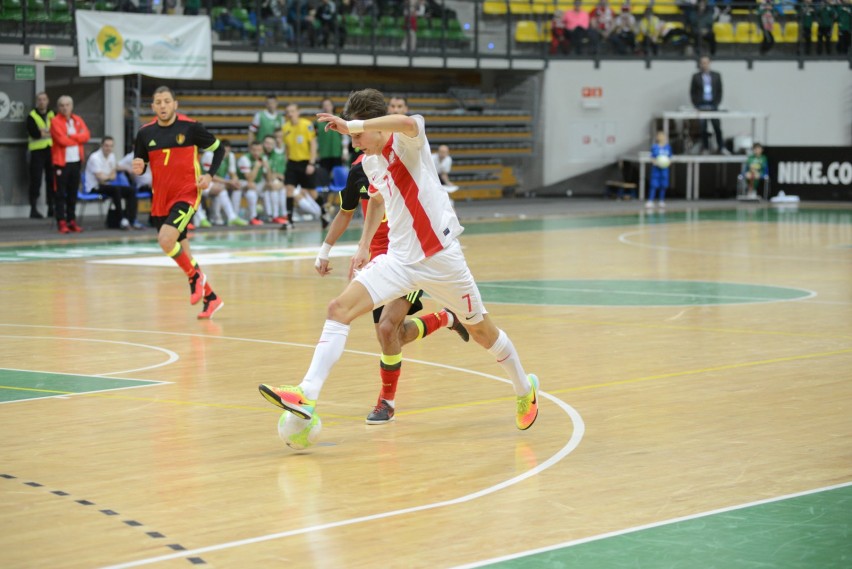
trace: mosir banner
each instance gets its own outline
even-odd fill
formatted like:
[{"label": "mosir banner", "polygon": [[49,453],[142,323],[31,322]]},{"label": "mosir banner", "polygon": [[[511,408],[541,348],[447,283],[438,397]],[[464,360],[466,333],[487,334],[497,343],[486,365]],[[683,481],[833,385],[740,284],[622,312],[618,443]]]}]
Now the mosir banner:
[{"label": "mosir banner", "polygon": [[210,21],[207,16],[188,16],[117,13],[76,10],[76,19],[79,67],[80,76],[109,76],[141,73],[152,77],[208,80],[212,78],[212,54]]}]

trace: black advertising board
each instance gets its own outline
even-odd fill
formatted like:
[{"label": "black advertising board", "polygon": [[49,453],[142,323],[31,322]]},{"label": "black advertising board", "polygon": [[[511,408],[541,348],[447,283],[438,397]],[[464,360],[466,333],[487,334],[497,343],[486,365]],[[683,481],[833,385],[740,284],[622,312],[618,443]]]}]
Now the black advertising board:
[{"label": "black advertising board", "polygon": [[852,200],[852,147],[838,147],[767,147],[765,151],[769,162],[772,196],[782,190],[789,195],[797,195],[803,200]]}]

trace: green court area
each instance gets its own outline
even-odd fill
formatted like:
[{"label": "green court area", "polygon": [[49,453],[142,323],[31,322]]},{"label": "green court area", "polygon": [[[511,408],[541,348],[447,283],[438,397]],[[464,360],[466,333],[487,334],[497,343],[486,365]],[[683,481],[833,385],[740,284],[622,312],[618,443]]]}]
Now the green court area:
[{"label": "green court area", "polygon": [[502,569],[536,568],[631,569],[693,568],[710,569],[849,569],[852,565],[852,482],[841,486],[787,498],[715,512],[573,543],[569,543],[515,558],[478,565]]},{"label": "green court area", "polygon": [[[616,215],[571,215],[571,201],[566,199],[564,207],[554,207],[553,216],[531,219],[508,217],[494,220],[461,218],[466,235],[484,235],[502,233],[544,231],[575,230],[614,227],[638,227],[668,224],[693,223],[713,221],[728,222],[753,222],[801,225],[819,224],[852,225],[852,210],[810,209],[780,210],[773,208],[740,208],[736,209],[638,212]],[[149,241],[130,239],[83,243],[67,242],[43,243],[28,245],[0,246],[0,263],[11,262],[81,259],[105,257],[122,257],[163,254],[153,235]],[[269,248],[316,247],[321,241],[319,227],[314,231],[284,232],[272,230],[238,231],[196,231],[192,238],[193,250],[197,252],[247,250]],[[339,243],[357,242],[361,234],[360,225],[354,225],[341,236]]]},{"label": "green court area", "polygon": [[661,280],[589,280],[547,280],[493,281],[480,283],[479,288],[483,298],[487,302],[518,304],[589,306],[684,306],[758,303],[788,301],[812,297],[813,293],[807,290],[774,286],[716,282]]},{"label": "green court area", "polygon": [[74,394],[100,392],[161,384],[165,382],[130,379],[121,379],[106,377],[8,369],[0,369],[0,403],[4,403]]}]

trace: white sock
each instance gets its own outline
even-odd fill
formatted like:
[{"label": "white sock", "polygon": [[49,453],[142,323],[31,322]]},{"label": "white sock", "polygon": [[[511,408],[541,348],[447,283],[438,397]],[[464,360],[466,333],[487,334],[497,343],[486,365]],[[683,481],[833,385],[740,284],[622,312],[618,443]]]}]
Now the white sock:
[{"label": "white sock", "polygon": [[334,365],[339,359],[343,352],[350,328],[350,326],[331,320],[326,320],[320,339],[315,349],[311,364],[300,386],[308,399],[317,399],[324,383]]},{"label": "white sock", "polygon": [[247,205],[248,219],[253,219],[257,217],[257,207],[258,195],[255,190],[246,190],[245,194]]},{"label": "white sock", "polygon": [[321,214],[321,209],[318,203],[306,193],[303,193],[300,197],[298,202],[299,208],[303,210],[304,212],[312,215],[318,218]]},{"label": "white sock", "polygon": [[508,336],[504,331],[500,330],[497,341],[487,351],[494,356],[512,381],[516,395],[521,396],[525,395],[529,392],[530,384],[522,367],[516,350]]},{"label": "white sock", "polygon": [[229,222],[237,217],[230,199],[226,192],[222,192],[216,196],[216,203],[221,209],[224,212],[226,220]]},{"label": "white sock", "polygon": [[278,196],[279,212],[282,217],[287,216],[286,205],[286,189],[282,189],[277,191]]},{"label": "white sock", "polygon": [[232,205],[235,212],[238,216],[240,215],[242,198],[243,193],[241,189],[233,191],[231,195]]}]

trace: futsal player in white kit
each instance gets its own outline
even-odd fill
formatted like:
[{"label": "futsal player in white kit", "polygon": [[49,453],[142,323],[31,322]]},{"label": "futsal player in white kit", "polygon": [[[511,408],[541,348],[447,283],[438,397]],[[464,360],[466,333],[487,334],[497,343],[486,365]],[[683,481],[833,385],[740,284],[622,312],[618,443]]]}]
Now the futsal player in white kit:
[{"label": "futsal player in white kit", "polygon": [[[435,300],[456,314],[473,339],[494,357],[511,380],[517,399],[516,426],[523,431],[533,425],[538,413],[538,377],[524,372],[517,351],[506,333],[497,327],[488,315],[457,238],[463,231],[447,194],[442,188],[433,162],[422,116],[388,115],[384,95],[373,88],[351,93],[344,110],[345,119],[325,113],[318,113],[318,121],[330,129],[352,137],[353,145],[364,149],[363,167],[371,183],[371,196],[358,251],[352,260],[351,271],[355,275],[343,292],[329,303],[326,321],[309,369],[299,385],[277,387],[261,384],[258,389],[268,401],[308,421],[312,419],[323,384],[343,352],[352,320],[412,290],[423,289]],[[388,253],[370,260],[369,245],[374,232],[386,214],[389,228]]]}]

